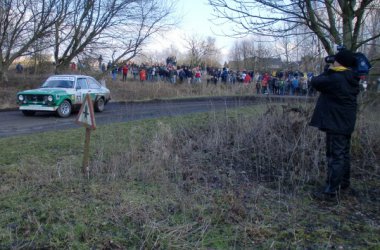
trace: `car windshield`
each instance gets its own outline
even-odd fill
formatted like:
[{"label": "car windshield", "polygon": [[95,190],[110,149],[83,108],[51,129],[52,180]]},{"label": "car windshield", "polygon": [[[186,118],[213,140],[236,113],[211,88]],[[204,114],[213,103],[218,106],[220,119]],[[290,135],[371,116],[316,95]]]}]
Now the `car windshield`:
[{"label": "car windshield", "polygon": [[74,86],[74,82],[70,80],[69,80],[51,79],[49,80],[47,80],[42,86],[42,88],[73,88]]}]

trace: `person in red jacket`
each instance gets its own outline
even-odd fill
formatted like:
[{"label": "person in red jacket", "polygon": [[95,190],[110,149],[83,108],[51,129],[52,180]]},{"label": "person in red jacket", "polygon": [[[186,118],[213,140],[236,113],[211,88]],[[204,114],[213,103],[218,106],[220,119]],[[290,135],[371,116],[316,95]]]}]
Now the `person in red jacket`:
[{"label": "person in red jacket", "polygon": [[247,72],[244,79],[244,85],[248,85],[251,81],[251,77]]},{"label": "person in red jacket", "polygon": [[270,78],[269,74],[267,73],[265,73],[262,80],[261,84],[262,88],[262,93],[264,94],[268,94],[268,86]]},{"label": "person in red jacket", "polygon": [[125,64],[122,68],[123,79],[122,77],[123,81],[126,81],[128,72],[128,65]]},{"label": "person in red jacket", "polygon": [[142,82],[146,81],[146,70],[143,68],[142,68],[139,73],[140,79],[141,83]]}]

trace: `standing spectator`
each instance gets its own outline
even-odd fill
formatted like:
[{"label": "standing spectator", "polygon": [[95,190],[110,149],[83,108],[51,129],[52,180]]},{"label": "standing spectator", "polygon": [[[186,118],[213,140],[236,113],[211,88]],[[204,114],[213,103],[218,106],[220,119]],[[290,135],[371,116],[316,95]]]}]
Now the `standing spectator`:
[{"label": "standing spectator", "polygon": [[137,77],[139,73],[139,69],[138,69],[137,65],[134,64],[132,67],[133,80],[137,80]]},{"label": "standing spectator", "polygon": [[190,84],[192,81],[193,75],[192,71],[188,68],[186,66],[185,71],[186,75],[188,84]]},{"label": "standing spectator", "polygon": [[255,76],[256,86],[256,94],[260,94],[261,90],[261,84],[262,78],[261,74],[257,73]]},{"label": "standing spectator", "polygon": [[298,77],[294,77],[291,82],[291,95],[298,95],[299,83]]},{"label": "standing spectator", "polygon": [[310,96],[314,96],[315,93],[313,92],[315,92],[314,89],[311,84],[310,85],[312,79],[314,75],[312,72],[309,72],[307,75],[307,79],[308,91],[308,95]]},{"label": "standing spectator", "polygon": [[147,81],[152,81],[152,67],[148,67],[148,69],[146,71],[147,77]]},{"label": "standing spectator", "polygon": [[197,83],[201,83],[201,77],[202,75],[200,70],[198,66],[195,71],[195,82]]},{"label": "standing spectator", "polygon": [[279,93],[280,95],[284,95],[285,93],[285,82],[282,78],[278,80],[279,84]]},{"label": "standing spectator", "polygon": [[111,71],[112,75],[112,80],[115,81],[117,77],[118,69],[118,68],[115,64],[112,69],[112,73]]},{"label": "standing spectator", "polygon": [[170,83],[174,84],[176,83],[177,71],[174,66],[171,66],[169,69],[169,75]]},{"label": "standing spectator", "polygon": [[156,81],[156,68],[157,67],[153,66],[150,73],[151,75],[151,81]]},{"label": "standing spectator", "polygon": [[186,73],[184,69],[182,67],[179,71],[179,74],[178,72],[180,83],[184,83],[183,82],[186,77]]},{"label": "standing spectator", "polygon": [[221,79],[222,83],[226,84],[227,82],[228,75],[228,71],[227,68],[223,68],[221,75]]},{"label": "standing spectator", "polygon": [[245,83],[244,82],[246,76],[246,72],[244,70],[241,74],[241,82]]},{"label": "standing spectator", "polygon": [[292,80],[292,77],[293,76],[289,75],[288,76],[285,83],[285,92],[288,96],[291,92]]},{"label": "standing spectator", "polygon": [[122,68],[122,73],[123,77],[122,80],[125,81],[127,80],[128,69],[128,65],[126,63]]},{"label": "standing spectator", "polygon": [[335,62],[331,65],[329,69],[320,75],[312,78],[311,84],[315,89],[321,93],[319,97],[311,120],[310,125],[318,128],[326,133],[326,153],[328,169],[327,173],[326,184],[323,190],[313,193],[313,197],[317,199],[328,199],[336,198],[340,191],[350,188],[350,149],[351,135],[355,127],[357,108],[357,96],[359,92],[359,80],[354,75],[351,69],[355,64],[354,54],[350,51],[346,50],[341,50],[335,56]]},{"label": "standing spectator", "polygon": [[273,77],[273,93],[277,95],[279,95],[279,85],[280,83],[278,78],[277,77]]},{"label": "standing spectator", "polygon": [[112,66],[112,62],[110,60],[107,65],[107,70],[111,70]]},{"label": "standing spectator", "polygon": [[300,90],[302,95],[307,95],[308,89],[308,85],[307,78],[305,77],[301,77],[300,84]]},{"label": "standing spectator", "polygon": [[230,75],[230,82],[233,84],[237,83],[236,82],[236,77],[237,79],[236,72],[234,71],[232,71]]},{"label": "standing spectator", "polygon": [[72,62],[70,66],[71,70],[74,71],[76,70],[76,66],[75,62]]},{"label": "standing spectator", "polygon": [[271,75],[270,75],[268,83],[268,92],[269,94],[273,94],[274,92],[274,77]]},{"label": "standing spectator", "polygon": [[101,54],[98,59],[98,66],[101,71],[102,69],[102,63],[103,59]]},{"label": "standing spectator", "polygon": [[249,73],[248,72],[245,76],[244,81],[244,85],[248,86],[247,85],[251,82],[251,77]]},{"label": "standing spectator", "polygon": [[23,73],[23,65],[22,67],[21,63],[17,63],[16,68],[16,72],[20,74]]},{"label": "standing spectator", "polygon": [[267,73],[265,73],[262,79],[261,83],[262,89],[262,93],[264,94],[268,94],[268,86],[270,78],[269,74]]},{"label": "standing spectator", "polygon": [[142,68],[139,73],[140,79],[141,83],[142,82],[146,81],[146,70],[143,68]]}]

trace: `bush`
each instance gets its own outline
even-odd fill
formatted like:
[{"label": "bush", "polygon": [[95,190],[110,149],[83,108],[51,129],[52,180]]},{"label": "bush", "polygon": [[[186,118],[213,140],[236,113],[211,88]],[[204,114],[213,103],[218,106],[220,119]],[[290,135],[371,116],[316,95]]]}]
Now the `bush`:
[{"label": "bush", "polygon": [[[295,190],[307,184],[312,184],[324,180],[326,164],[325,159],[325,150],[324,133],[308,126],[311,114],[312,108],[307,105],[297,107],[286,105],[282,106],[268,106],[267,111],[258,117],[241,114],[232,115],[208,115],[203,123],[198,122],[188,126],[188,121],[172,126],[159,121],[156,130],[149,140],[136,137],[141,131],[134,129],[132,138],[129,147],[111,157],[110,162],[104,160],[104,164],[97,162],[98,171],[114,177],[125,177],[129,179],[161,183],[173,182],[187,189],[198,184],[219,187],[229,187],[240,183],[256,181],[261,182],[274,182],[289,190]],[[368,124],[360,118],[357,131],[353,136],[353,170],[356,175],[362,175],[370,171],[361,168],[369,168],[379,174],[378,163],[380,136],[377,124]],[[365,155],[365,159],[360,158]]]}]

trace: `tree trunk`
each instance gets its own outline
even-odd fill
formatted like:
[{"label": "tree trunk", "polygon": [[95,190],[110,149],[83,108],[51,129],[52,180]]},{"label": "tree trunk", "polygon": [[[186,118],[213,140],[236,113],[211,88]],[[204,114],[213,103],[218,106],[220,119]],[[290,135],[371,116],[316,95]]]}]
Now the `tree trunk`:
[{"label": "tree trunk", "polygon": [[55,74],[62,74],[68,72],[70,69],[70,63],[65,61],[66,62],[61,62],[56,64],[55,69]]},{"label": "tree trunk", "polygon": [[8,69],[2,65],[0,65],[0,86],[5,86],[9,79],[8,78]]}]

